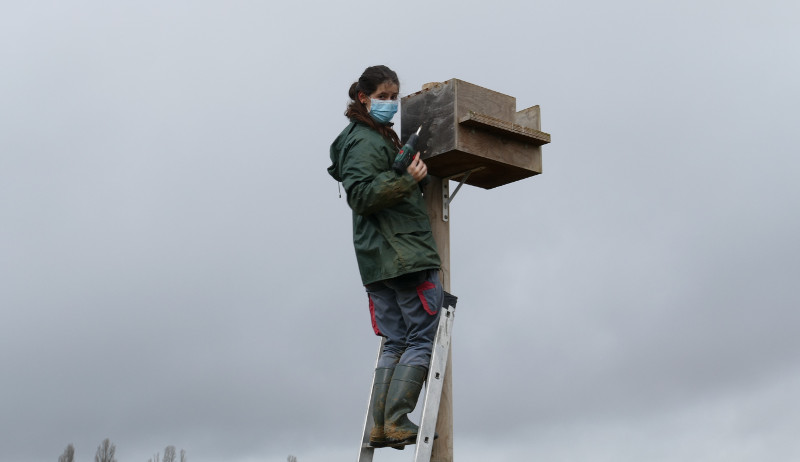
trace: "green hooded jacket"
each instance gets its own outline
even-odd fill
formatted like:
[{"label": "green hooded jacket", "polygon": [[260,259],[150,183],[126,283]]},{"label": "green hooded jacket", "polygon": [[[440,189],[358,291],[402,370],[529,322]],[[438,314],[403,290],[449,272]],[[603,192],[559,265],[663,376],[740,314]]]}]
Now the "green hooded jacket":
[{"label": "green hooded jacket", "polygon": [[353,212],[353,238],[358,265],[363,285],[421,270],[440,268],[440,260],[432,234],[424,200],[418,185],[409,173],[397,174],[391,167],[397,152],[392,144],[376,131],[361,123],[351,122],[332,143],[330,153],[332,164],[328,169],[329,174],[344,185],[348,203]]}]

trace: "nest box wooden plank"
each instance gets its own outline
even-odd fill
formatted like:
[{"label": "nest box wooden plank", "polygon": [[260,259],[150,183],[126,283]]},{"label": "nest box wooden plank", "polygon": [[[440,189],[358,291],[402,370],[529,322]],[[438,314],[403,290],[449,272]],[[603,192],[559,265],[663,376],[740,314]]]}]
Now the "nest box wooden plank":
[{"label": "nest box wooden plank", "polygon": [[550,142],[550,135],[541,131],[539,105],[516,112],[516,98],[456,79],[451,79],[440,83],[427,84],[423,90],[401,99],[401,139],[405,140],[422,125],[417,147],[426,163],[430,174],[438,177],[458,179],[470,173],[465,183],[482,188],[489,189],[542,173],[542,145]]}]

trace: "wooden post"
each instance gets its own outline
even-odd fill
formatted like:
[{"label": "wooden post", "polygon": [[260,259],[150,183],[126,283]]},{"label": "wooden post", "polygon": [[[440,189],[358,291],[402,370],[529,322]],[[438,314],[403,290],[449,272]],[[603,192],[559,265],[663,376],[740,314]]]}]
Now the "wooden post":
[{"label": "wooden post", "polygon": [[[442,197],[446,184],[449,180],[431,176],[424,192],[429,217],[433,234],[441,260],[441,269],[440,278],[445,291],[451,292],[450,281],[450,261],[449,216],[447,222],[443,218],[444,210]],[[453,462],[453,428],[452,373],[452,337],[442,389],[440,404],[436,427],[438,437],[434,442],[432,449],[431,462]]]},{"label": "wooden post", "polygon": [[[449,210],[443,206],[443,195],[448,189],[448,178],[458,178],[461,183],[486,189],[490,189],[542,173],[542,146],[550,142],[550,134],[541,131],[540,109],[537,105],[517,112],[516,98],[456,79],[425,84],[421,91],[402,98],[402,128],[401,139],[406,139],[421,127],[417,149],[421,151],[431,179],[424,192],[429,217],[441,260],[441,280],[444,290],[452,293],[450,285],[450,266],[449,215]],[[453,462],[453,445],[452,354],[448,354],[436,427],[439,438],[433,442],[431,462]]]}]

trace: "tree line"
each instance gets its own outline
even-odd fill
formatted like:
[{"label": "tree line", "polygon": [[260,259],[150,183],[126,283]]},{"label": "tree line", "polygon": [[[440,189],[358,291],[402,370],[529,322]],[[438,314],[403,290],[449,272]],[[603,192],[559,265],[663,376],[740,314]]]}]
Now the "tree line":
[{"label": "tree line", "polygon": [[[175,446],[169,445],[164,450],[163,457],[158,452],[147,462],[187,462],[186,451],[182,449],[177,455]],[[95,462],[117,462],[115,455],[116,447],[107,437],[98,447],[94,457]],[[69,444],[58,458],[58,462],[75,462],[75,449],[73,445]]]}]

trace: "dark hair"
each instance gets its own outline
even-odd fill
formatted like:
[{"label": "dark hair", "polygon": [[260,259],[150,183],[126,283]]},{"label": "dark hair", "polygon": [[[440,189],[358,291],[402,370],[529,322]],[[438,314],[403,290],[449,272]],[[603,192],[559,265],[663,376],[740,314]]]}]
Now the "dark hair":
[{"label": "dark hair", "polygon": [[399,148],[401,144],[398,136],[392,128],[392,122],[385,125],[377,122],[370,116],[365,105],[358,99],[358,93],[363,92],[368,96],[374,93],[381,84],[385,82],[391,82],[399,86],[399,80],[396,73],[384,65],[370,66],[364,71],[359,79],[350,86],[349,93],[351,100],[345,113],[346,117],[350,119],[364,124],[374,129]]}]

